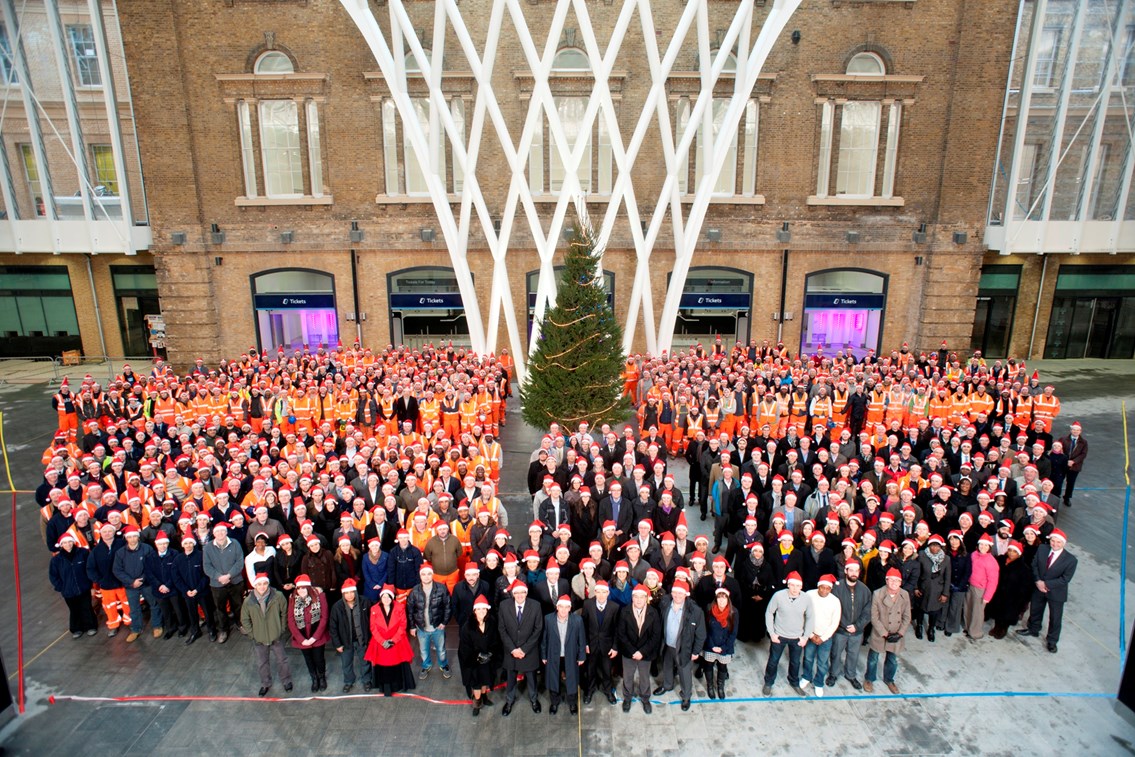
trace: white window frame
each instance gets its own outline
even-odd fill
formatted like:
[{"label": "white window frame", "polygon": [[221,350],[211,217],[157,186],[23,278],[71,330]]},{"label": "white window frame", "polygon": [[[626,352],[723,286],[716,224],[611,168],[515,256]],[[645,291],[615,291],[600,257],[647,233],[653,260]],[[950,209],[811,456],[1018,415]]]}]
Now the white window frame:
[{"label": "white window frame", "polygon": [[249,198],[256,198],[258,194],[256,160],[252,130],[251,113],[248,100],[240,100],[237,104],[238,127],[241,141],[242,166],[245,196]]},{"label": "white window frame", "polygon": [[816,197],[825,198],[829,196],[831,161],[831,151],[833,134],[835,104],[829,100],[822,103],[821,130],[817,178]]},{"label": "white window frame", "polygon": [[[677,145],[688,126],[691,112],[691,105],[688,97],[680,97],[676,103],[675,122],[675,146]],[[678,190],[681,195],[687,195],[689,191],[689,152],[686,151],[677,156],[678,162]]]},{"label": "white window frame", "polygon": [[13,53],[12,41],[9,35],[5,24],[0,23],[0,78],[1,76],[0,85],[7,86],[14,86],[19,84],[19,78],[16,71]]},{"label": "white window frame", "polygon": [[[882,102],[865,100],[861,101],[849,101],[841,106],[840,133],[840,144],[836,162],[836,196],[846,198],[869,198],[875,196],[875,183],[881,125]],[[866,187],[866,192],[854,190]],[[849,114],[855,114],[855,118],[848,118]]]},{"label": "white window frame", "polygon": [[759,136],[760,102],[755,99],[750,99],[746,105],[744,117],[744,138],[742,169],[742,194],[746,197],[753,197],[756,193],[756,179]]},{"label": "white window frame", "polygon": [[385,187],[387,196],[396,196],[402,194],[399,179],[399,154],[397,142],[397,108],[392,99],[386,99],[382,103],[383,155]]},{"label": "white window frame", "polygon": [[533,130],[533,135],[529,150],[528,169],[529,190],[534,195],[541,195],[545,193],[543,150],[543,129],[544,118],[542,113],[536,116],[540,119],[541,127]]},{"label": "white window frame", "polygon": [[[726,162],[719,174],[712,193],[713,197],[735,197],[736,191],[738,133],[734,132]],[[714,141],[720,133],[729,103],[726,99],[714,98],[712,102],[712,110],[711,117]],[[704,147],[704,127],[700,126],[697,133],[697,149],[695,161],[695,187],[700,183],[704,172],[703,157],[710,157]]]},{"label": "white window frame", "polygon": [[[429,197],[429,189],[426,179],[427,173],[434,170],[432,166],[421,166],[412,145],[403,132],[403,157],[405,168],[405,195]],[[411,103],[420,124],[427,148],[430,142],[430,99],[426,97],[412,97]],[[438,139],[438,154],[436,158],[436,169],[444,184],[446,170],[446,139]]]},{"label": "white window frame", "polygon": [[[465,107],[464,101],[459,95],[451,99],[451,115],[462,144],[464,147],[466,140]],[[452,162],[452,185],[454,194],[462,194],[464,185],[464,171],[455,156]]]},{"label": "white window frame", "polygon": [[103,73],[99,67],[93,29],[90,24],[71,24],[66,27],[69,46],[76,73],[76,84],[85,88],[101,88],[103,84]]},{"label": "white window frame", "polygon": [[[260,131],[260,151],[266,197],[285,199],[304,197],[304,183],[302,159],[302,143],[299,120],[299,104],[293,99],[262,100],[258,102],[258,119]],[[279,122],[286,130],[277,131],[265,126],[276,120],[278,114],[271,112],[279,109],[294,119],[291,123]],[[284,186],[275,184],[287,175],[291,175],[291,192],[279,191]],[[287,165],[282,167],[271,163],[285,157]],[[276,144],[278,136],[285,136],[285,144]]]},{"label": "white window frame", "polygon": [[884,159],[884,169],[881,192],[881,197],[889,199],[894,196],[894,184],[900,136],[902,115],[902,104],[895,101],[889,104],[886,141]]},{"label": "white window frame", "polygon": [[[1033,83],[1034,88],[1045,89],[1050,89],[1054,87],[1057,71],[1057,62],[1059,58],[1064,29],[1061,25],[1046,25],[1042,30],[1040,38],[1036,41],[1039,47],[1036,58],[1035,71]],[[1048,39],[1052,39],[1052,43],[1048,44]]]},{"label": "white window frame", "polygon": [[[579,138],[584,114],[587,106],[588,97],[564,96],[554,98],[561,127],[568,144],[564,146],[565,152],[571,152]],[[566,166],[562,162],[560,153],[553,134],[549,131],[549,141],[548,189],[551,194],[558,195],[566,183],[568,174]],[[589,130],[578,167],[578,174],[580,190],[584,195],[591,194],[592,189],[593,149],[593,136]],[[578,118],[569,120],[567,108],[578,108]]]},{"label": "white window frame", "polygon": [[308,157],[310,177],[310,195],[314,197],[322,197],[324,192],[322,150],[319,120],[319,111],[317,103],[313,100],[308,100],[305,105],[305,109],[308,146]]}]

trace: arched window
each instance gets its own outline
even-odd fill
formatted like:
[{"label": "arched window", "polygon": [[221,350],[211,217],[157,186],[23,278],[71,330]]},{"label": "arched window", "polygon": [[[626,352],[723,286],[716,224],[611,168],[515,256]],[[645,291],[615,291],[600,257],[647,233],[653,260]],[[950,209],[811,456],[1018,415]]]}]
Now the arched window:
[{"label": "arched window", "polygon": [[557,53],[553,61],[552,70],[560,72],[568,72],[591,71],[591,65],[585,52],[577,48],[572,48],[568,47],[561,50]]},{"label": "arched window", "polygon": [[255,62],[254,71],[255,74],[287,74],[294,73],[294,66],[291,59],[284,53],[276,50],[270,50],[263,53]]},{"label": "arched window", "polygon": [[884,62],[880,56],[871,52],[861,52],[853,56],[849,62],[846,71],[847,75],[879,76],[885,75],[886,71]]}]

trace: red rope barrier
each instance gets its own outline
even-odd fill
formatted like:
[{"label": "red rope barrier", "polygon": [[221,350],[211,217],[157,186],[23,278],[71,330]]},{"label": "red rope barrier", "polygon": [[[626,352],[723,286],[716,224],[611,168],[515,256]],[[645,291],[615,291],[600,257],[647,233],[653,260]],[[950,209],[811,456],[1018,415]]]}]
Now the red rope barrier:
[{"label": "red rope barrier", "polygon": [[17,533],[17,495],[13,491],[12,498],[11,516],[12,538],[12,548],[15,588],[17,628],[17,658],[18,662],[17,697],[18,711],[21,715],[25,713],[25,676],[23,630],[21,582],[20,578]]}]

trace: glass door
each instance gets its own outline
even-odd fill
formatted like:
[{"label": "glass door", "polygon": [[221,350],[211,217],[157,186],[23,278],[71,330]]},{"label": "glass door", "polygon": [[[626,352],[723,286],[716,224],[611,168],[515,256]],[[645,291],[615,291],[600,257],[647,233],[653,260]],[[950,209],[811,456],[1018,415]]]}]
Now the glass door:
[{"label": "glass door", "polygon": [[1094,358],[1108,358],[1118,310],[1119,298],[1095,298],[1090,330],[1086,343],[1085,357]]},{"label": "glass door", "polygon": [[1016,304],[1016,297],[994,296],[978,296],[975,323],[971,343],[971,350],[980,350],[985,358],[1004,358],[1008,356],[1013,317]]}]

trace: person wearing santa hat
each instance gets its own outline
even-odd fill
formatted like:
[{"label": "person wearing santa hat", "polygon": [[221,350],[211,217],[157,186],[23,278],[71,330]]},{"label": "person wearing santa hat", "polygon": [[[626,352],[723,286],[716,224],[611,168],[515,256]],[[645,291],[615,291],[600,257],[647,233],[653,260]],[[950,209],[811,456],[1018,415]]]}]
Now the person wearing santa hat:
[{"label": "person wearing santa hat", "polygon": [[484,594],[479,594],[474,598],[471,614],[460,627],[458,658],[461,666],[462,680],[473,701],[472,716],[478,716],[483,706],[493,706],[488,695],[495,682],[501,659],[501,640],[496,619],[491,613],[491,604]]},{"label": "person wearing santa hat", "polygon": [[[1071,501],[1076,482],[1088,454],[1088,442],[1081,433],[1082,429],[1080,422],[1075,422],[1070,426],[1070,434],[1060,439],[1063,451],[1067,458],[1065,475],[1063,481],[1063,501],[1065,506],[1072,507]],[[1058,488],[1055,493],[1059,497],[1061,493]]]},{"label": "person wearing santa hat", "polygon": [[1022,636],[1039,637],[1043,617],[1046,607],[1049,614],[1049,620],[1045,646],[1049,652],[1056,653],[1062,625],[1063,608],[1068,596],[1068,586],[1074,576],[1078,559],[1066,549],[1067,538],[1061,529],[1053,529],[1049,536],[1049,544],[1039,548],[1032,560],[1032,573],[1035,579],[1036,590],[1031,599],[1027,629],[1017,631]]},{"label": "person wearing santa hat", "polygon": [[266,696],[272,684],[270,657],[275,659],[279,676],[287,693],[293,689],[291,672],[282,637],[288,632],[287,603],[283,594],[271,587],[267,574],[259,573],[253,579],[253,589],[244,600],[240,614],[241,627],[246,628],[253,643],[261,685],[258,696]]},{"label": "person wearing santa hat", "polygon": [[898,667],[898,655],[903,649],[904,637],[911,623],[911,597],[903,587],[903,574],[896,568],[891,568],[886,573],[884,586],[876,591],[872,598],[871,618],[872,622],[868,656],[863,686],[865,691],[872,694],[878,671],[878,660],[880,655],[884,655],[883,670],[883,680],[891,694],[898,694],[899,690],[895,681]]},{"label": "person wearing santa hat", "polygon": [[797,694],[804,697],[805,693],[800,684],[800,669],[803,650],[813,633],[815,619],[811,601],[802,593],[803,581],[799,573],[793,570],[785,579],[786,587],[773,595],[766,610],[766,624],[771,642],[768,661],[766,665],[762,690],[763,695],[771,696],[781,657],[787,647],[789,653],[788,680],[790,685]]},{"label": "person wearing santa hat", "polygon": [[431,649],[435,654],[444,679],[452,677],[445,646],[445,626],[449,620],[451,612],[449,592],[445,585],[434,580],[433,566],[428,562],[423,562],[419,571],[419,583],[409,593],[406,604],[407,621],[410,635],[417,638],[422,660],[419,680],[424,680],[428,677],[432,664]]},{"label": "person wearing santa hat", "polygon": [[612,672],[612,667],[618,655],[616,647],[616,632],[620,606],[610,601],[610,590],[607,581],[600,579],[595,582],[594,594],[584,601],[582,611],[587,641],[587,663],[584,668],[583,687],[584,693],[583,698],[584,704],[590,704],[594,692],[598,690],[614,705],[617,701]]},{"label": "person wearing santa hat", "polygon": [[221,520],[213,526],[213,539],[203,546],[203,568],[210,581],[210,588],[217,617],[218,643],[223,644],[228,639],[230,629],[240,611],[244,588],[244,556],[240,545],[228,536],[229,524]]},{"label": "person wearing santa hat", "polygon": [[658,656],[663,640],[662,623],[656,609],[649,604],[649,590],[642,584],[633,589],[631,604],[621,611],[616,631],[617,647],[622,657],[623,679],[623,713],[629,712],[635,695],[641,701],[645,714],[651,714],[652,708],[650,700],[650,665]]},{"label": "person wearing santa hat", "polygon": [[571,715],[577,714],[580,670],[586,659],[586,638],[583,621],[579,615],[572,612],[572,598],[565,593],[556,600],[556,611],[545,615],[540,646],[540,657],[545,669],[545,681],[551,697],[549,715],[556,715],[561,699],[561,674],[566,688],[565,695]]},{"label": "person wearing santa hat", "polygon": [[364,658],[370,639],[370,619],[372,604],[368,598],[359,592],[355,579],[347,578],[341,586],[341,598],[331,609],[329,631],[331,644],[340,655],[344,682],[342,691],[347,694],[352,690],[356,679],[354,659],[359,659],[360,676],[365,691],[371,691],[373,683],[372,665]]},{"label": "person wearing santa hat", "polygon": [[379,594],[379,600],[372,608],[370,618],[371,637],[365,658],[372,665],[375,686],[387,697],[398,691],[411,690],[416,687],[411,667],[413,652],[408,636],[405,603],[396,601],[396,588],[391,584],[385,584]]},{"label": "person wearing santa hat", "polygon": [[529,599],[527,585],[515,579],[510,587],[510,596],[500,603],[498,621],[503,653],[503,669],[506,675],[506,701],[501,713],[505,718],[511,714],[516,697],[517,682],[520,677],[525,678],[530,702],[533,710],[538,715],[542,710],[538,697],[536,674],[540,667],[539,647],[544,628],[544,618],[537,601]]},{"label": "person wearing santa hat", "polygon": [[154,551],[146,563],[147,583],[154,587],[154,592],[160,606],[162,615],[166,622],[164,637],[167,641],[175,635],[185,637],[189,630],[189,620],[187,611],[175,584],[175,563],[177,552],[171,548],[169,535],[163,531],[159,531],[155,540]]},{"label": "person wearing santa hat", "polygon": [[76,546],[76,540],[73,534],[67,532],[62,535],[57,546],[59,551],[51,558],[49,569],[49,578],[52,586],[63,598],[69,609],[69,629],[73,639],[80,639],[83,635],[92,636],[96,635],[97,623],[91,604],[91,583],[87,571],[89,552],[86,548]]},{"label": "person wearing santa hat", "polygon": [[677,672],[680,688],[681,710],[688,711],[691,705],[692,692],[693,666],[704,650],[706,634],[705,616],[701,608],[689,599],[690,587],[684,580],[676,580],[669,595],[663,597],[659,605],[659,614],[662,620],[663,632],[662,660],[661,664],[662,682],[653,692],[655,696],[674,690],[674,673]]},{"label": "person wearing santa hat", "polygon": [[325,647],[330,638],[328,628],[330,615],[326,592],[304,573],[297,577],[295,590],[289,599],[286,616],[293,647],[301,650],[312,682],[310,692],[315,693],[327,689]]},{"label": "person wearing santa hat", "polygon": [[197,548],[197,537],[190,531],[186,531],[180,539],[181,551],[175,556],[173,581],[176,589],[185,603],[189,626],[189,633],[184,643],[189,646],[202,636],[199,618],[203,617],[210,641],[217,641],[217,632],[215,622],[215,610],[209,586],[209,580],[203,569],[203,552]]},{"label": "person wearing santa hat", "polygon": [[144,626],[144,618],[141,603],[143,596],[151,608],[151,618],[154,638],[160,638],[163,633],[161,608],[154,590],[154,586],[146,581],[145,564],[152,560],[153,548],[141,542],[139,528],[131,523],[123,531],[127,546],[115,552],[113,566],[114,575],[124,586],[130,607],[131,625],[131,632],[125,641],[132,643],[138,639]]},{"label": "person wearing santa hat", "polygon": [[1024,547],[1018,540],[1011,540],[1005,554],[997,557],[1000,567],[1000,573],[996,591],[987,608],[990,616],[994,622],[994,626],[990,633],[991,638],[1004,639],[1009,629],[1018,623],[1028,606],[1034,590],[1031,570],[1026,560],[1022,559]]},{"label": "person wearing santa hat", "polygon": [[812,685],[816,697],[823,697],[825,682],[828,674],[834,635],[840,624],[841,614],[841,604],[839,598],[831,594],[837,580],[834,574],[824,574],[818,580],[816,588],[807,592],[805,596],[812,602],[813,625],[812,632],[804,649],[802,668],[802,687],[806,689]]}]

